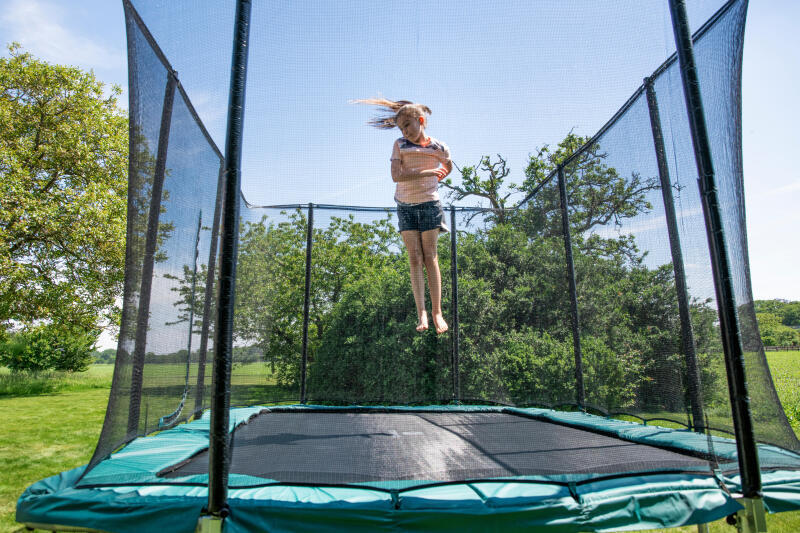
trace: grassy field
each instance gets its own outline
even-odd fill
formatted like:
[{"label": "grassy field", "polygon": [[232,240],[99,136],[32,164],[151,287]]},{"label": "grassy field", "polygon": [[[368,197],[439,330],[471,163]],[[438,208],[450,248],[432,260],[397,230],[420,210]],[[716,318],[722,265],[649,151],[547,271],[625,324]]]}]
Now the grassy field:
[{"label": "grassy field", "polygon": [[[93,452],[103,421],[113,369],[112,365],[95,365],[82,375],[52,374],[21,378],[0,369],[0,418],[2,425],[0,432],[0,532],[20,532],[25,531],[14,520],[16,500],[25,488],[37,480],[86,463]],[[800,352],[772,352],[767,355],[775,384],[795,432],[800,433]],[[768,515],[768,527],[771,532],[800,532],[800,512]],[[264,386],[263,366],[256,364],[238,368],[235,374],[243,386]],[[721,521],[711,524],[711,533],[734,533],[735,529]],[[695,533],[697,528],[693,526],[659,531],[671,533]]]},{"label": "grassy field", "polygon": [[97,388],[79,391],[66,391],[53,394],[16,397],[0,397],[0,419],[3,425],[0,431],[0,532],[17,531],[19,526],[14,520],[16,501],[24,489],[35,481],[88,462],[98,438],[105,413],[109,388]]},{"label": "grassy field", "polygon": [[767,352],[767,358],[774,383],[786,414],[796,434],[800,437],[800,351],[785,351],[783,352]]}]

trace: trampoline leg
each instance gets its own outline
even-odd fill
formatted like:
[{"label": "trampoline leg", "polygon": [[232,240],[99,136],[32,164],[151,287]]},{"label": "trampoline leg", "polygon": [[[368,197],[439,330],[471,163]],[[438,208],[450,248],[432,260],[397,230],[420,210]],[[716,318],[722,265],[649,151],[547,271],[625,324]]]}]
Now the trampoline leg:
[{"label": "trampoline leg", "polygon": [[766,514],[762,498],[741,498],[736,500],[745,507],[736,513],[736,527],[738,532],[743,533],[762,533],[767,531],[766,522]]},{"label": "trampoline leg", "polygon": [[223,518],[210,515],[204,515],[199,518],[195,532],[196,533],[222,533]]}]

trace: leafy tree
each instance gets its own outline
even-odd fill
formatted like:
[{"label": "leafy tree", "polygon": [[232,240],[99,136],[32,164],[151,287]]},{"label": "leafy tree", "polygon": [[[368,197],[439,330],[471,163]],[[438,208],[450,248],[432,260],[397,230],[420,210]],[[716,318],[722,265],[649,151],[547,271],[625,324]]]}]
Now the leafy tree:
[{"label": "leafy tree", "polygon": [[97,351],[93,352],[94,362],[100,364],[114,364],[116,357],[116,349],[110,348],[99,352]]},{"label": "leafy tree", "polygon": [[[173,304],[178,310],[178,316],[172,321],[168,321],[163,325],[170,326],[186,323],[192,316],[191,334],[202,334],[205,307],[206,293],[209,272],[206,264],[200,262],[199,252],[197,246],[195,250],[197,256],[193,265],[184,264],[182,270],[182,276],[177,276],[168,272],[164,273],[163,277],[176,283],[169,289],[177,294],[177,299]],[[209,339],[213,339],[214,334],[215,298],[210,298],[209,312],[208,333]],[[170,222],[160,224],[159,235],[171,235],[174,230],[174,224]],[[211,228],[206,226],[200,226],[195,245],[199,246],[203,232],[208,233],[210,238]],[[163,252],[155,257],[155,261],[161,260],[159,255],[165,256]]]},{"label": "leafy tree", "polygon": [[0,323],[8,327],[11,322],[30,324],[41,321],[85,334],[116,320],[115,300],[122,288],[125,245],[128,140],[126,116],[116,103],[121,89],[113,86],[109,95],[104,95],[104,86],[94,75],[72,67],[48,64],[23,51],[18,44],[8,46],[9,57],[0,58],[0,196]]},{"label": "leafy tree", "polygon": [[782,313],[782,324],[796,329],[800,329],[800,302],[789,302],[784,308]]},{"label": "leafy tree", "polygon": [[388,265],[370,271],[346,287],[339,304],[333,310],[326,329],[320,339],[313,363],[309,368],[308,388],[310,396],[314,401],[334,401],[391,402],[410,403],[434,399],[447,401],[452,395],[450,353],[448,336],[420,335],[415,330],[416,312],[409,284],[407,261],[396,266]]},{"label": "leafy tree", "polygon": [[756,300],[754,303],[756,313],[767,313],[775,315],[779,318],[781,324],[800,330],[800,302],[775,299],[773,300]]},{"label": "leafy tree", "polygon": [[756,313],[756,316],[763,344],[769,346],[783,346],[796,345],[800,344],[800,331],[794,329],[782,323],[780,316],[771,313]]},{"label": "leafy tree", "polygon": [[72,371],[85,371],[94,359],[92,352],[98,335],[97,331],[87,333],[73,328],[56,325],[40,324],[22,329],[0,346],[0,363],[15,372],[24,371],[35,372],[47,370]]},{"label": "leafy tree", "polygon": [[[276,222],[265,217],[260,221],[242,224],[237,271],[237,293],[235,331],[237,342],[258,345],[268,361],[276,365],[276,377],[281,385],[292,386],[298,382],[302,337],[305,273],[305,249],[307,221],[303,211],[289,213],[287,220]],[[315,228],[313,235],[313,265],[310,302],[309,351],[313,360],[320,338],[326,333],[332,311],[340,301],[347,286],[375,269],[397,262],[396,250],[400,248],[399,237],[387,218],[368,223],[356,222],[352,216],[332,218],[326,228]]]}]

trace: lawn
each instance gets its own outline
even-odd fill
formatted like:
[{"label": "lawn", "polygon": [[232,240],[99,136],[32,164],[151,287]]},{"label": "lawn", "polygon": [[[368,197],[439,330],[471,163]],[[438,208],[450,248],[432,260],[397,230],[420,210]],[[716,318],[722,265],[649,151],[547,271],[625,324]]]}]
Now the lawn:
[{"label": "lawn", "polygon": [[18,531],[19,527],[14,520],[16,501],[24,489],[35,481],[88,462],[96,444],[104,418],[109,392],[109,388],[68,391],[53,394],[17,397],[0,397],[0,419],[3,425],[0,434],[0,532]]},{"label": "lawn", "polygon": [[786,351],[782,352],[767,352],[767,358],[772,378],[785,412],[796,434],[800,437],[800,351]]},{"label": "lawn", "polygon": [[[16,500],[26,487],[38,480],[85,463],[89,460],[101,429],[106,407],[113,368],[109,365],[96,365],[83,375],[53,374],[46,377],[40,376],[27,385],[0,369],[0,419],[3,423],[0,439],[0,532],[24,531],[14,520]],[[800,432],[800,352],[770,352],[768,356],[769,365],[780,397],[795,431]],[[769,532],[800,532],[800,512],[767,515]],[[263,373],[259,380],[257,365],[248,365],[237,372],[244,385],[263,383]],[[711,533],[734,533],[735,529],[721,521],[711,524]],[[696,533],[696,526],[659,530],[670,533]],[[17,387],[15,395],[11,395],[12,386]]]}]

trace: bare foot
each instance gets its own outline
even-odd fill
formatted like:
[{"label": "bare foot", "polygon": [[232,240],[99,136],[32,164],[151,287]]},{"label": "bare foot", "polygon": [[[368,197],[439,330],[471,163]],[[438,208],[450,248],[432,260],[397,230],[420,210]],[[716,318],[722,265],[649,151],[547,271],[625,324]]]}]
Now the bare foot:
[{"label": "bare foot", "polygon": [[417,323],[416,330],[418,332],[422,332],[428,329],[429,325],[428,324],[428,320],[426,311],[423,311],[419,316],[418,325]]},{"label": "bare foot", "polygon": [[441,313],[433,314],[433,322],[436,329],[436,333],[439,334],[446,332],[449,328]]}]

